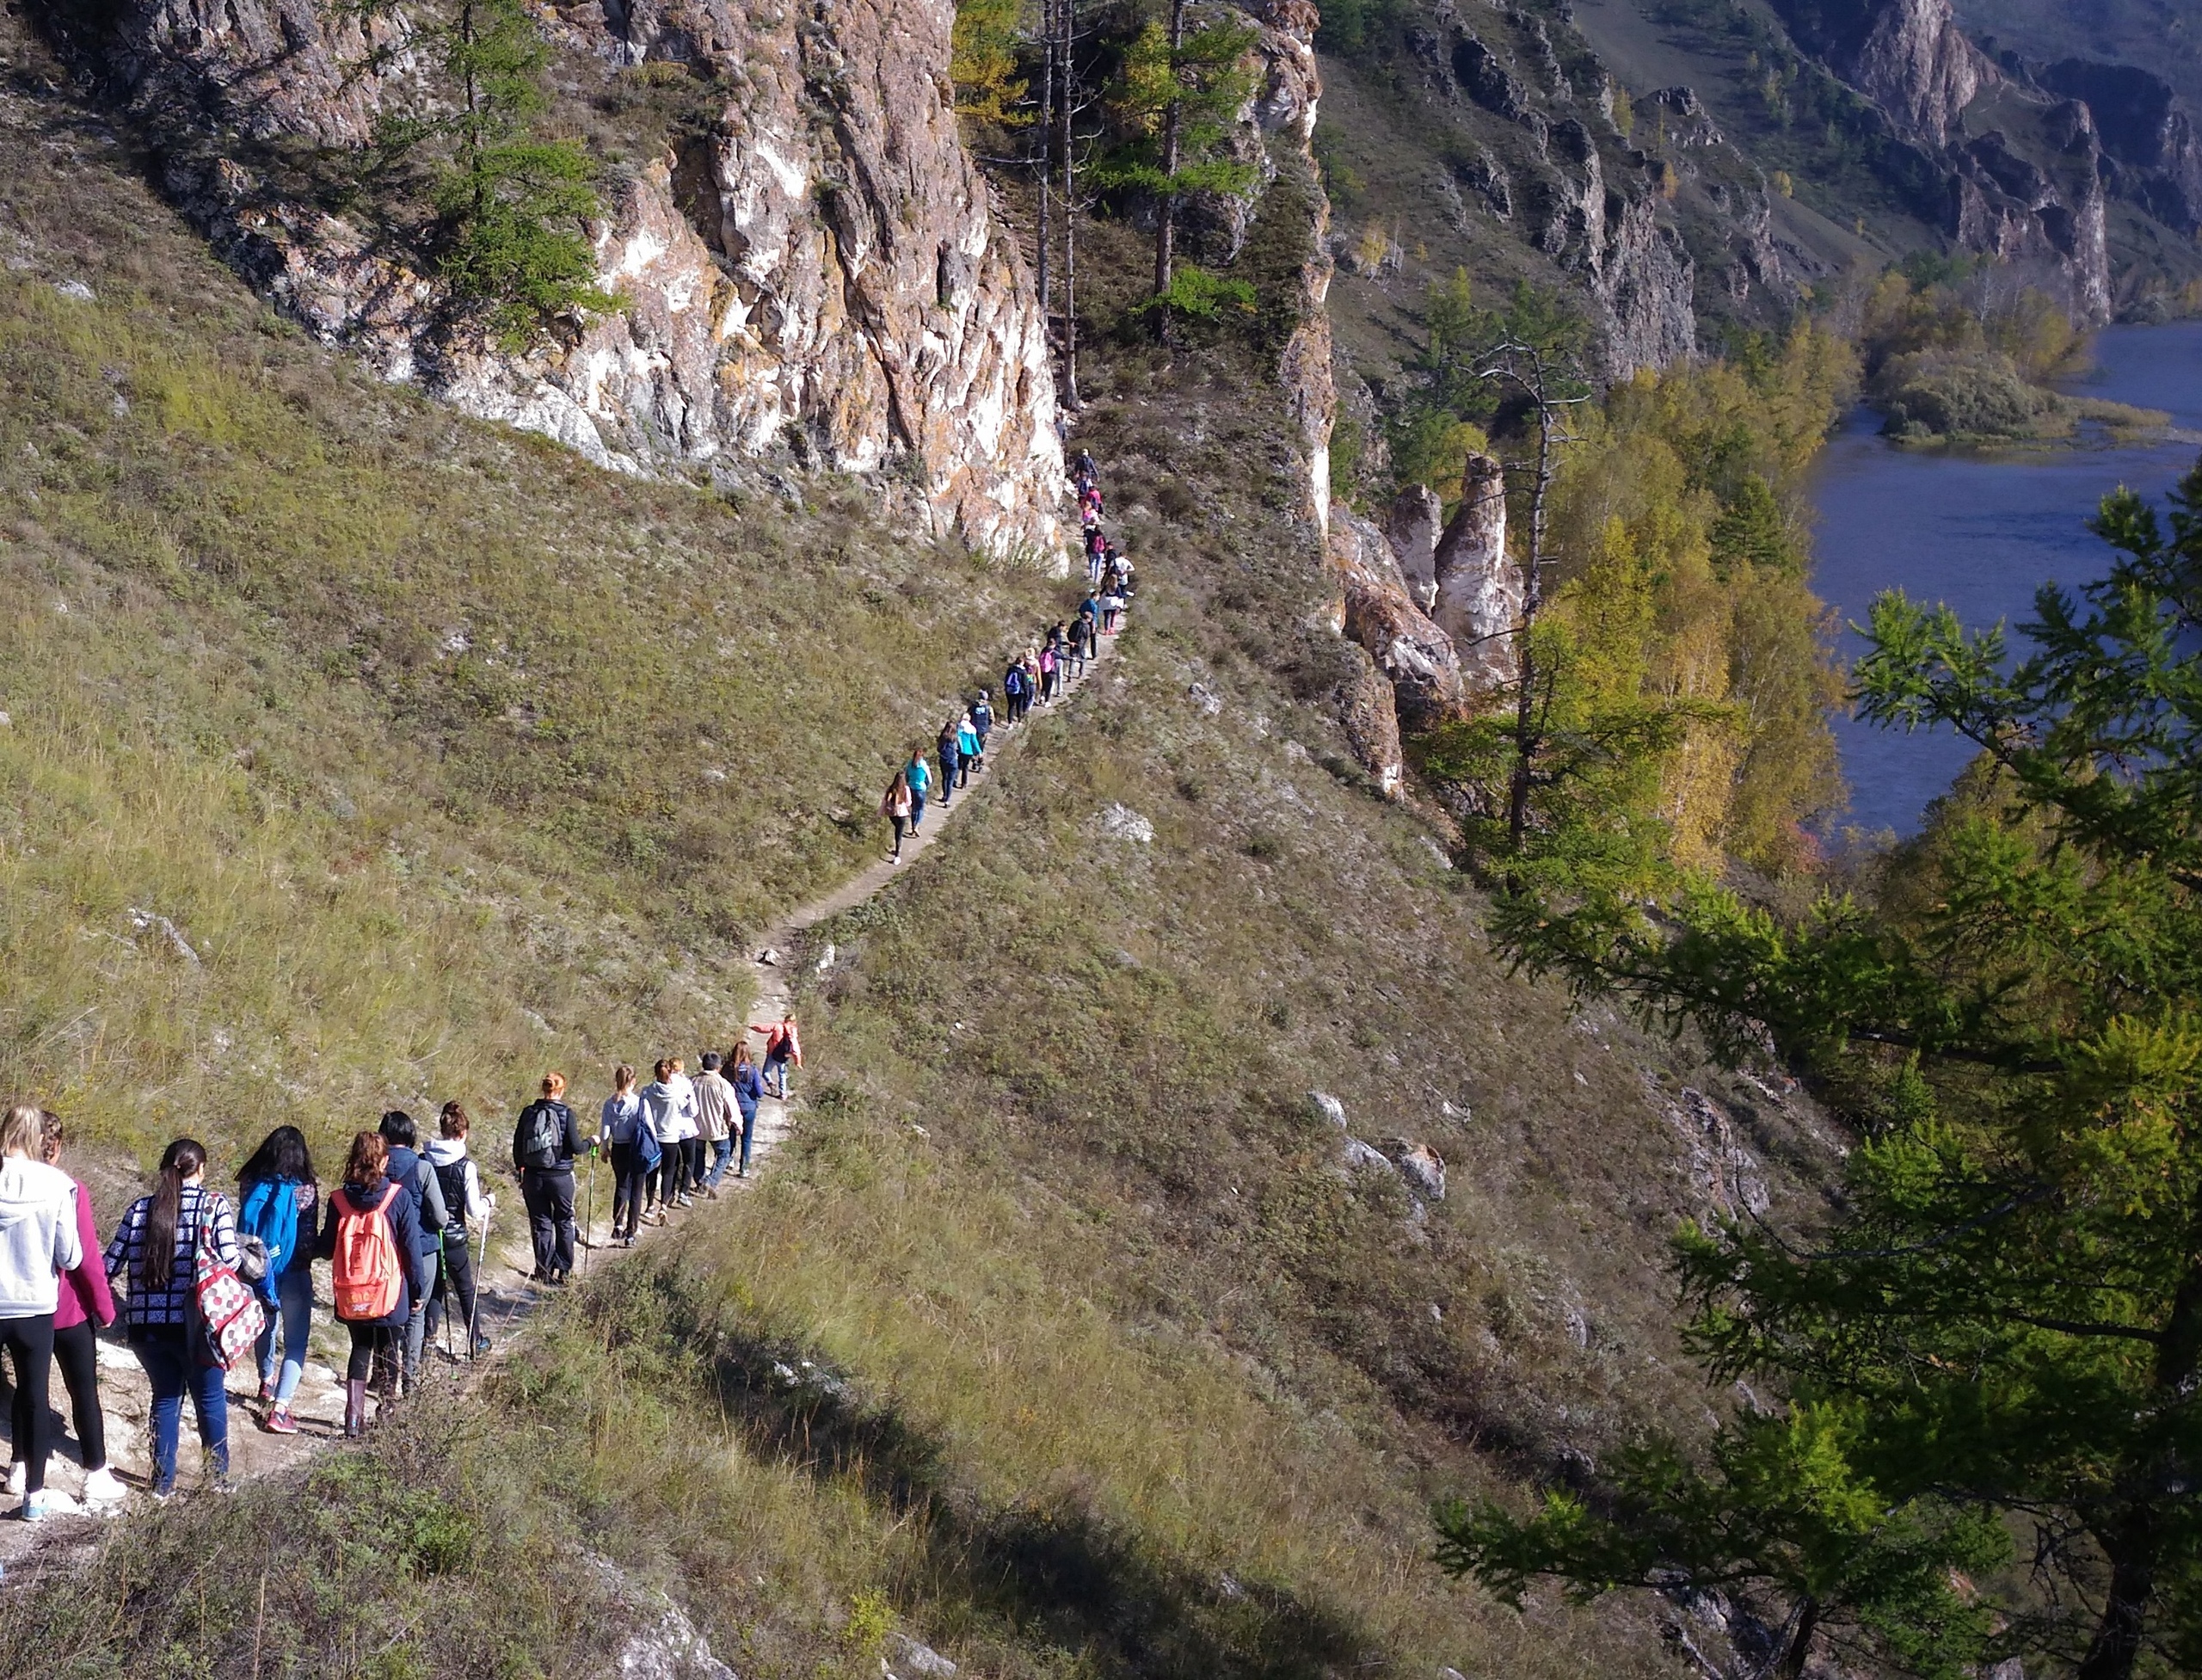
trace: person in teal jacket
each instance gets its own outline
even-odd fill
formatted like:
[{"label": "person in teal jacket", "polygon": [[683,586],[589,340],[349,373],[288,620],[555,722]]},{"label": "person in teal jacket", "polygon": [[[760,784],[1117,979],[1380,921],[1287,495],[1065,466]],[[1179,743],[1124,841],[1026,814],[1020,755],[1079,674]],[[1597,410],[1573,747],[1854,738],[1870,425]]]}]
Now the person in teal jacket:
[{"label": "person in teal jacket", "polygon": [[927,793],[933,781],[933,774],[925,757],[924,748],[914,748],[903,771],[912,797],[912,807],[910,815],[910,831],[913,835],[920,828],[926,807]]}]

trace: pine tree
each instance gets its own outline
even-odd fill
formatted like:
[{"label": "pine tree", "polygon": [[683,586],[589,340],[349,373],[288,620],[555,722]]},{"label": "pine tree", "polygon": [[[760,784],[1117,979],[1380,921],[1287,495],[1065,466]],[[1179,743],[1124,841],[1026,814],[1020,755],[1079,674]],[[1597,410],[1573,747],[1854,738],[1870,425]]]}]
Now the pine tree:
[{"label": "pine tree", "polygon": [[548,105],[540,83],[549,51],[520,0],[464,0],[441,38],[443,65],[458,94],[458,109],[441,124],[453,142],[453,158],[436,184],[435,204],[442,222],[438,270],[464,305],[480,313],[498,342],[509,351],[526,348],[562,313],[616,309],[618,300],[597,286],[594,254],[579,224],[600,210],[591,161],[578,141],[538,137],[534,123]]},{"label": "pine tree", "polygon": [[1254,169],[1224,155],[1223,146],[1253,85],[1244,58],[1256,37],[1244,25],[1218,22],[1187,32],[1187,0],[1171,0],[1167,22],[1149,21],[1129,48],[1111,104],[1131,140],[1097,169],[1097,178],[1107,184],[1145,189],[1159,201],[1153,296],[1161,301],[1183,296],[1193,312],[1213,312],[1218,295],[1213,284],[1178,286],[1175,243],[1180,202],[1188,193],[1240,191],[1254,178]]},{"label": "pine tree", "polygon": [[[1561,1501],[1526,1519],[1489,1506],[1446,1514],[1447,1563],[1508,1591],[1550,1575],[1585,1597],[1619,1585],[1712,1585],[1778,1595],[1790,1605],[1789,1673],[1799,1671],[1818,1634],[1845,1626],[1897,1665],[1931,1674],[2012,1653],[2093,1680],[2202,1668],[2202,465],[2174,493],[2168,529],[2131,493],[2107,497],[2094,526],[2116,552],[2107,575],[2080,594],[2040,590],[2027,656],[2014,662],[2000,629],[1969,637],[1950,612],[1889,594],[1876,603],[1855,687],[1861,716],[1889,727],[1949,727],[1982,752],[1924,838],[1891,866],[1877,905],[1833,896],[1794,922],[1699,883],[1650,908],[1623,893],[1516,897],[1501,908],[1498,934],[1532,970],[1565,972],[1580,992],[1616,994],[1742,1064],[1775,1047],[1856,1129],[1835,1215],[1809,1236],[1745,1219],[1682,1233],[1676,1249],[1695,1342],[1713,1378],[1787,1396],[1782,1426],[1815,1431],[1809,1451],[1745,1475],[1775,1426],[1750,1415],[1729,1423],[1701,1460],[1668,1445],[1605,1467],[1615,1497],[1602,1514]],[[2031,1531],[2034,1584],[1957,1603],[1933,1585],[1992,1561],[2012,1531]]]}]

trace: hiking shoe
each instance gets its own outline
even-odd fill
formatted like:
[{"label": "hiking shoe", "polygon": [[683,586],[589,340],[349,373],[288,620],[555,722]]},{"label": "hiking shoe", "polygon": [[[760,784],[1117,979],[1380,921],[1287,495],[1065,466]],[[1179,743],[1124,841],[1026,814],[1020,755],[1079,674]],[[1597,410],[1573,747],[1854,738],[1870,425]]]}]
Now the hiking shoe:
[{"label": "hiking shoe", "polygon": [[486,1356],[490,1351],[492,1345],[490,1338],[485,1334],[477,1334],[473,1344],[473,1352],[476,1357]]},{"label": "hiking shoe", "polygon": [[107,1467],[101,1467],[89,1473],[83,1480],[83,1495],[86,1503],[104,1503],[120,1500],[126,1497],[127,1489]]},{"label": "hiking shoe", "polygon": [[16,1513],[20,1520],[34,1523],[41,1522],[55,1512],[54,1496],[45,1491],[35,1493],[27,1493]]},{"label": "hiking shoe", "polygon": [[259,1403],[267,1404],[274,1401],[276,1396],[274,1386],[264,1378],[260,1384],[257,1398]]},{"label": "hiking shoe", "polygon": [[269,1432],[280,1434],[293,1434],[297,1432],[297,1425],[287,1406],[278,1406],[264,1418],[262,1427]]},{"label": "hiking shoe", "polygon": [[175,1490],[175,1478],[172,1473],[163,1477],[157,1477],[150,1489],[151,1495],[156,1501],[166,1501],[173,1496]]},{"label": "hiking shoe", "polygon": [[27,1488],[28,1468],[27,1463],[18,1462],[9,1469],[5,1490],[8,1496],[16,1498],[23,1498]]}]

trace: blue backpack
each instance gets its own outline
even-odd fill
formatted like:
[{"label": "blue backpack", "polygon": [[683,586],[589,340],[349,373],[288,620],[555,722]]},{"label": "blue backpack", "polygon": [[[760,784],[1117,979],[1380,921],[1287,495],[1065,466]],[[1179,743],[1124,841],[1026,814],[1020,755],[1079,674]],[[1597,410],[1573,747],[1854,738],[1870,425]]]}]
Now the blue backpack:
[{"label": "blue backpack", "polygon": [[239,1236],[258,1238],[268,1252],[266,1271],[255,1283],[256,1293],[270,1306],[279,1304],[279,1280],[298,1250],[298,1215],[296,1186],[286,1180],[260,1180],[247,1192],[237,1216]]}]

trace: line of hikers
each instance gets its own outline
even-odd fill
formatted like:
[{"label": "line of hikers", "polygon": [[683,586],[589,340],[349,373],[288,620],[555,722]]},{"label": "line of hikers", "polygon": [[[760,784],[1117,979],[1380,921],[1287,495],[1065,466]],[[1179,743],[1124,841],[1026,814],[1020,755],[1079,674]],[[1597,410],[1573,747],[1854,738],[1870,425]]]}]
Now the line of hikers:
[{"label": "line of hikers", "polygon": [[[132,1202],[102,1250],[86,1190],[59,1167],[66,1128],[52,1112],[20,1103],[0,1111],[0,1341],[14,1380],[9,1489],[30,1522],[64,1506],[44,1484],[54,1443],[50,1377],[59,1366],[85,1470],[82,1495],[93,1506],[124,1498],[127,1490],[108,1465],[95,1338],[119,1320],[151,1387],[151,1493],[164,1499],[175,1490],[183,1403],[189,1398],[211,1484],[228,1486],[228,1371],[255,1355],[264,1430],[295,1434],[292,1403],[304,1369],[315,1304],[312,1261],[329,1261],[335,1316],[349,1334],[343,1429],[348,1437],[365,1431],[371,1388],[381,1408],[416,1390],[425,1354],[442,1334],[446,1358],[480,1357],[490,1345],[480,1323],[478,1280],[495,1203],[468,1151],[471,1116],[452,1100],[424,1148],[414,1117],[397,1109],[350,1140],[339,1185],[324,1198],[304,1134],[289,1124],[271,1130],[238,1172],[236,1201],[207,1183],[207,1148],[194,1138],[176,1138],[163,1153],[153,1191]],[[612,1241],[631,1246],[638,1227],[717,1194],[728,1169],[747,1175],[761,1097],[787,1098],[789,1069],[803,1065],[798,1026],[792,1014],[750,1028],[766,1037],[761,1063],[742,1039],[726,1057],[707,1053],[692,1080],[676,1057],[659,1062],[655,1080],[637,1091],[633,1068],[619,1066],[594,1136],[581,1138],[556,1072],[519,1117],[511,1148],[530,1222],[536,1282],[563,1284],[575,1263],[575,1166],[603,1154],[614,1173]]]},{"label": "line of hikers", "polygon": [[[1082,451],[1072,466],[1086,532],[1090,588],[1071,619],[1056,623],[1006,664],[1001,681],[1007,726],[1022,723],[1036,705],[1051,705],[1098,655],[1100,637],[1120,633],[1133,589],[1131,563],[1107,544],[1100,531],[1101,495],[1092,457]],[[981,688],[969,707],[947,719],[933,742],[935,768],[921,742],[895,772],[878,809],[893,832],[889,860],[900,864],[904,840],[919,834],[928,803],[936,797],[943,810],[950,808],[953,793],[986,769],[986,753],[997,723],[990,690]]]}]

